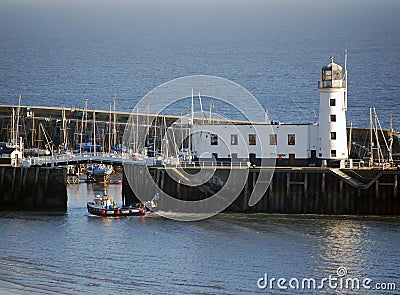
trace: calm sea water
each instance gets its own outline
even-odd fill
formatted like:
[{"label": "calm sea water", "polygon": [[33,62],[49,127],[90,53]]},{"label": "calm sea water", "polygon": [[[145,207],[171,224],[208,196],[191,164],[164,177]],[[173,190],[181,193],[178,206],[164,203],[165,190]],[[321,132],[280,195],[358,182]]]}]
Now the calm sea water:
[{"label": "calm sea water", "polygon": [[[318,280],[332,275],[337,277],[336,271],[340,266],[347,269],[349,278],[370,278],[373,283],[396,283],[399,289],[400,218],[303,216],[222,214],[213,218],[197,222],[178,222],[156,216],[108,219],[88,216],[85,205],[95,193],[103,193],[103,185],[82,184],[68,186],[69,201],[67,214],[18,213],[0,212],[0,227],[2,235],[0,242],[0,294],[81,294],[248,294],[278,292],[277,288],[261,290],[257,287],[257,281],[267,273],[270,278],[314,278]],[[307,290],[303,293],[344,293],[348,294],[369,293],[364,290],[356,292],[330,289],[326,287],[322,290]],[[119,196],[121,185],[110,185],[106,188],[110,195]],[[397,294],[396,291],[376,291],[376,294]],[[291,290],[292,295],[302,290]]]},{"label": "calm sea water", "polygon": [[[349,101],[348,122],[360,127],[369,127],[369,107],[377,107],[382,123],[388,128],[389,112],[393,113],[395,127],[400,128],[400,112],[398,106],[400,99],[400,60],[398,56],[400,37],[399,2],[395,0],[337,1],[329,4],[314,0],[299,1],[255,0],[244,3],[240,1],[180,1],[96,1],[96,6],[90,1],[17,1],[2,0],[0,4],[0,104],[17,104],[19,95],[23,98],[22,102],[27,105],[83,107],[86,98],[90,108],[107,110],[117,94],[117,109],[130,112],[138,100],[155,87],[172,79],[189,75],[203,74],[220,76],[238,83],[250,91],[269,112],[271,120],[287,122],[314,122],[318,113],[319,97],[317,86],[322,66],[329,63],[329,57],[334,56],[337,62],[343,65],[343,53],[346,48],[349,52]],[[187,113],[189,105],[177,109],[177,114]]]},{"label": "calm sea water", "polygon": [[[343,66],[343,50],[349,49],[349,100],[348,121],[359,127],[368,127],[368,107],[376,106],[384,127],[388,126],[389,111],[393,113],[394,127],[400,130],[400,21],[398,17],[400,2],[393,0],[338,1],[326,3],[314,0],[294,1],[179,1],[92,1],[2,0],[0,4],[0,104],[16,104],[21,93],[23,105],[82,107],[88,98],[89,108],[108,109],[116,93],[118,110],[130,111],[138,100],[155,87],[174,78],[198,74],[216,75],[232,80],[248,89],[269,110],[271,120],[287,122],[313,122],[318,111],[319,95],[316,89],[322,66],[328,63],[331,55]],[[369,277],[373,282],[396,283],[399,290],[400,218],[251,215],[223,214],[201,222],[181,223],[154,216],[142,218],[104,219],[87,216],[85,205],[95,192],[103,192],[103,186],[80,185],[68,187],[68,213],[56,214],[0,212],[0,294],[25,294],[79,294],[253,294],[258,292],[257,280],[267,273],[269,277],[288,279],[310,277],[318,279],[334,275],[339,267],[346,267],[349,276],[361,278]],[[109,193],[119,197],[121,186],[110,184]],[[188,106],[181,106],[176,113],[181,114],[188,110]],[[393,291],[375,291],[376,294],[397,294]],[[337,290],[315,292],[342,293]]]}]

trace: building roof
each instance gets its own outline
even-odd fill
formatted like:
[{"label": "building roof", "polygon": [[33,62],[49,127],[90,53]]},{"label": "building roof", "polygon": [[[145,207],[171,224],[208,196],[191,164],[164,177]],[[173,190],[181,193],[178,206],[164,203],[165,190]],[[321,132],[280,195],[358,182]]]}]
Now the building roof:
[{"label": "building roof", "polygon": [[342,67],[339,65],[335,63],[334,64],[334,60],[332,56],[331,58],[331,62],[322,68],[324,70],[337,70],[342,71]]}]

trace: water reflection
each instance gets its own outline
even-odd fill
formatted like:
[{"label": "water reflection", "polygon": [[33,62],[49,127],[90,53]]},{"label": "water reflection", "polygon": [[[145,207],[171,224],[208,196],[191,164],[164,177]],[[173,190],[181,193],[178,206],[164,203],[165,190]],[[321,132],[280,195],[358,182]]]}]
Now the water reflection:
[{"label": "water reflection", "polygon": [[339,267],[346,267],[353,274],[359,274],[362,269],[358,268],[359,265],[364,265],[366,258],[366,252],[364,236],[368,236],[369,227],[356,220],[335,220],[326,220],[322,225],[321,223],[320,231],[317,236],[319,241],[319,254],[317,257],[316,265],[318,266],[317,271],[324,274],[327,276],[336,274],[336,269]]}]

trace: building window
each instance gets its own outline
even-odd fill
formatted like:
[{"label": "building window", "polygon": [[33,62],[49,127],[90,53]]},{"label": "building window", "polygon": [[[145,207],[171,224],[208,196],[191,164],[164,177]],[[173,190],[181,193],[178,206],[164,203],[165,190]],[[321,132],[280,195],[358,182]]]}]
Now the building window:
[{"label": "building window", "polygon": [[336,132],[331,132],[331,140],[336,140]]},{"label": "building window", "polygon": [[288,145],[295,145],[295,134],[288,134]]},{"label": "building window", "polygon": [[336,106],[336,100],[334,99],[330,99],[330,106]]},{"label": "building window", "polygon": [[211,141],[211,145],[218,145],[218,135],[216,134],[211,134],[210,137]]},{"label": "building window", "polygon": [[331,150],[331,157],[334,157],[332,158],[336,157],[336,150]]},{"label": "building window", "polygon": [[277,145],[277,134],[270,134],[270,145]]},{"label": "building window", "polygon": [[336,115],[332,114],[330,116],[330,121],[332,122],[336,122]]},{"label": "building window", "polygon": [[232,153],[231,156],[232,159],[237,159],[238,156],[237,153]]},{"label": "building window", "polygon": [[238,135],[236,134],[231,134],[231,145],[237,145],[238,143]]},{"label": "building window", "polygon": [[256,134],[249,134],[249,145],[256,145]]}]

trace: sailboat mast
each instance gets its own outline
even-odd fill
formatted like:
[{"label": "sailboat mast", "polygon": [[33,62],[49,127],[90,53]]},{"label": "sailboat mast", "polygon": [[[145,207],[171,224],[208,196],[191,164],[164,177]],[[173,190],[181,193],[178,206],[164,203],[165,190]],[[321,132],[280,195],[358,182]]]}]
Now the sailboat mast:
[{"label": "sailboat mast", "polygon": [[94,152],[94,156],[98,155],[96,153],[96,125],[95,112],[93,109],[93,140]]},{"label": "sailboat mast", "polygon": [[112,134],[111,130],[112,126],[112,107],[110,103],[109,112],[109,117],[108,134],[108,152],[111,153],[111,138]]},{"label": "sailboat mast", "polygon": [[193,125],[194,117],[194,91],[192,87],[191,103],[191,122]]},{"label": "sailboat mast", "polygon": [[33,148],[35,140],[35,127],[34,112],[32,112],[32,119],[31,134],[31,148]]},{"label": "sailboat mast", "polygon": [[372,130],[373,126],[372,115],[372,109],[370,106],[370,157],[371,161],[370,159],[372,166],[373,164],[374,159],[373,154],[373,135]]},{"label": "sailboat mast", "polygon": [[390,122],[389,139],[390,142],[389,147],[389,162],[392,163],[393,163],[393,156],[392,152],[393,140],[393,128],[392,117],[392,113],[390,113]]},{"label": "sailboat mast", "polygon": [[17,114],[15,130],[15,135],[16,133],[14,145],[18,145],[17,144],[19,140],[19,120],[20,114],[21,100],[22,96],[20,94],[19,99],[17,111]]},{"label": "sailboat mast", "polygon": [[115,93],[114,102],[114,114],[113,131],[113,143],[115,147],[117,144],[117,131],[116,127],[117,123],[116,112],[116,95]]},{"label": "sailboat mast", "polygon": [[11,125],[12,123],[11,130],[11,143],[14,147],[15,143],[15,110],[16,109],[12,108],[12,121]]},{"label": "sailboat mast", "polygon": [[350,123],[349,137],[348,148],[348,156],[350,157],[351,152],[352,140],[352,120]]},{"label": "sailboat mast", "polygon": [[211,101],[210,104],[209,119],[209,124],[212,124],[212,119],[213,105],[213,101]]},{"label": "sailboat mast", "polygon": [[85,111],[83,111],[82,114],[81,125],[80,138],[79,153],[82,154],[82,145],[83,137],[84,121],[84,117]]},{"label": "sailboat mast", "polygon": [[202,118],[202,122],[204,122],[204,118],[203,117],[204,115],[202,101],[201,96],[199,91],[198,95],[199,97],[200,110]]}]

